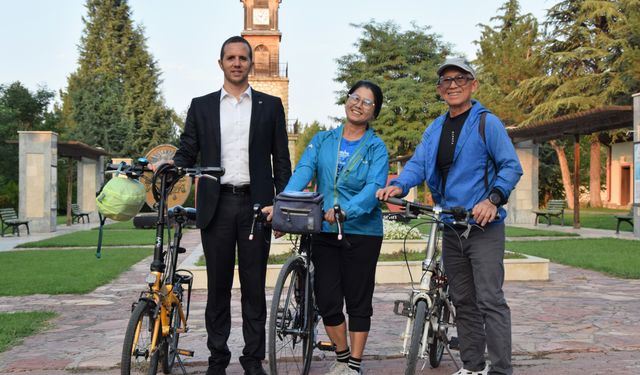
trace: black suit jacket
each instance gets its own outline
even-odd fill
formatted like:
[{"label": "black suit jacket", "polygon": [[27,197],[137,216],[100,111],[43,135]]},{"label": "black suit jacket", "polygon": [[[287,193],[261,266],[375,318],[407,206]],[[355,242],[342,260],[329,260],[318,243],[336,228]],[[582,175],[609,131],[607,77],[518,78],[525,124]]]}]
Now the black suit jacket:
[{"label": "black suit jacket", "polygon": [[[274,192],[278,193],[284,189],[291,175],[291,165],[289,155],[285,115],[281,99],[252,89],[252,108],[249,137],[249,166],[252,202],[264,205],[273,204]],[[192,100],[187,116],[184,130],[180,138],[179,148],[174,157],[176,166],[189,167],[196,165],[199,156],[199,164],[204,167],[219,167],[221,162],[220,109],[220,90]],[[197,192],[197,216],[196,223],[199,228],[205,228],[211,221],[214,216],[220,192],[220,183],[200,177]]]}]

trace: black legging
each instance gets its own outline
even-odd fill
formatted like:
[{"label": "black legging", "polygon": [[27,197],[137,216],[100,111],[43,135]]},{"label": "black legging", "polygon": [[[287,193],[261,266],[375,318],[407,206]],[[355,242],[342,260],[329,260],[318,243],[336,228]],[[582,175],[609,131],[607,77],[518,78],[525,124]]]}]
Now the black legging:
[{"label": "black legging", "polygon": [[373,313],[372,300],[374,290],[376,266],[382,243],[382,236],[377,236],[346,234],[342,241],[337,240],[337,233],[322,233],[314,236],[312,257],[315,268],[315,281],[314,288],[317,304],[325,326],[337,326],[344,322],[343,306],[346,302],[346,310],[349,317],[349,331],[356,332],[369,332],[371,323],[371,317]]}]

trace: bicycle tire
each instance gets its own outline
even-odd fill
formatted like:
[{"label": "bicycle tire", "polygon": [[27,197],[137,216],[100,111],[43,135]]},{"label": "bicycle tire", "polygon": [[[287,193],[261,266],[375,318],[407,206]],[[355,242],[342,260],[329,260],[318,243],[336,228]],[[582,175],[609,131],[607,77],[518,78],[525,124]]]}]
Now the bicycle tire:
[{"label": "bicycle tire", "polygon": [[[310,283],[306,282],[306,272],[304,261],[298,257],[288,259],[281,270],[274,291],[269,320],[269,363],[271,375],[296,373],[305,375],[309,373],[314,345],[314,336],[316,321],[313,306],[304,306],[305,294],[310,288]],[[303,325],[306,316],[307,326]]]},{"label": "bicycle tire", "polygon": [[142,373],[154,374],[157,372],[159,351],[157,349],[154,355],[150,355],[152,337],[155,320],[153,318],[155,306],[154,302],[147,300],[139,300],[131,314],[125,335],[121,359],[121,375],[126,375]]},{"label": "bicycle tire", "polygon": [[161,362],[162,370],[164,374],[171,374],[176,359],[179,339],[179,330],[181,325],[181,321],[179,313],[179,306],[172,306],[171,311],[169,315],[170,319],[170,331],[168,336],[163,339],[161,349],[162,349]]},{"label": "bicycle tire", "polygon": [[415,374],[417,362],[421,351],[422,341],[426,321],[427,305],[426,301],[420,300],[416,303],[416,307],[413,320],[414,320],[412,330],[409,352],[407,356],[405,375],[413,375]]},{"label": "bicycle tire", "polygon": [[[436,368],[440,365],[444,352],[446,343],[442,335],[446,335],[448,331],[448,326],[445,326],[444,331],[437,332],[433,330],[432,326],[430,324],[429,327],[428,334],[431,341],[428,346],[430,367]],[[449,324],[450,312],[445,302],[439,298],[435,303],[434,316],[440,324]]]}]

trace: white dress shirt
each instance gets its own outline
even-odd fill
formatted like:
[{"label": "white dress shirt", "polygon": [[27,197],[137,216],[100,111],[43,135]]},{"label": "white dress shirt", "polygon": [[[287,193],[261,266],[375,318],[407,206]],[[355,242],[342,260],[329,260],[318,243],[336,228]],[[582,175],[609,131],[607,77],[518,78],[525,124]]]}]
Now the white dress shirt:
[{"label": "white dress shirt", "polygon": [[220,98],[220,124],[221,146],[221,167],[225,168],[225,173],[220,180],[221,184],[244,185],[250,183],[249,162],[249,133],[252,107],[251,86],[240,95],[240,100],[227,92],[222,87]]}]

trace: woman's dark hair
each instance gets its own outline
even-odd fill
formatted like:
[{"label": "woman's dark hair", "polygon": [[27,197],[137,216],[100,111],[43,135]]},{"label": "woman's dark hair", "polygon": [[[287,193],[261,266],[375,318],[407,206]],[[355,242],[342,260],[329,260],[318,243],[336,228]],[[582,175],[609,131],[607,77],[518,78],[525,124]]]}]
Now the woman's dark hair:
[{"label": "woman's dark hair", "polygon": [[233,36],[229,38],[223,43],[223,44],[220,51],[220,60],[223,60],[224,56],[224,49],[227,44],[234,43],[243,43],[248,47],[249,53],[249,58],[252,62],[253,61],[252,54],[252,48],[249,42],[244,38],[240,36]]},{"label": "woman's dark hair", "polygon": [[383,94],[381,88],[373,82],[366,80],[360,80],[354,84],[348,92],[348,95],[352,94],[356,90],[361,87],[364,87],[372,91],[374,98],[375,107],[374,108],[374,118],[377,118],[380,112],[383,101]]}]

